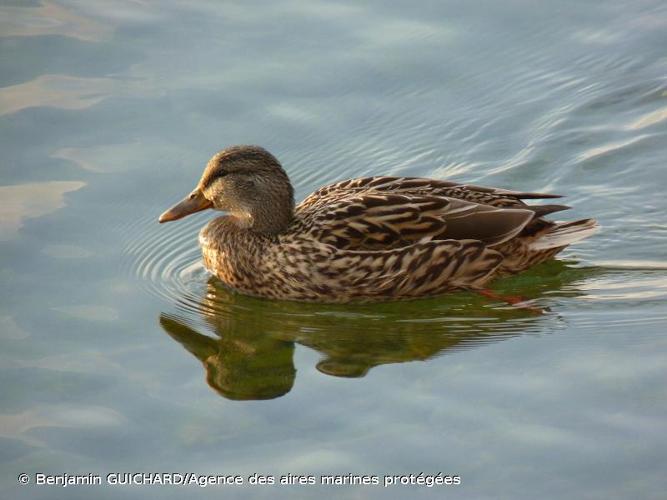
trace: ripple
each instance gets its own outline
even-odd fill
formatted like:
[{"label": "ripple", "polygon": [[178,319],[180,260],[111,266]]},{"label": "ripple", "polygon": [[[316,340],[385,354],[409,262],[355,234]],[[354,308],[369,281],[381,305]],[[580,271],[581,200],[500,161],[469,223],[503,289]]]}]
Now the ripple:
[{"label": "ripple", "polygon": [[646,128],[657,124],[667,120],[667,107],[663,107],[663,108],[647,113],[628,125],[628,129],[632,130],[636,130]]},{"label": "ripple", "polygon": [[200,303],[209,275],[202,264],[200,251],[197,242],[198,229],[202,224],[201,217],[194,217],[190,220],[184,220],[176,227],[171,228],[159,225],[153,215],[128,225],[123,232],[129,240],[124,249],[126,260],[124,264],[124,272],[138,278],[144,289],[155,296],[177,305],[180,309],[197,313],[201,311]]},{"label": "ripple", "polygon": [[662,270],[667,271],[667,262],[663,261],[637,260],[606,260],[604,261],[598,261],[597,265],[610,269],[625,269],[648,270]]},{"label": "ripple", "polygon": [[639,142],[650,136],[647,135],[641,135],[639,136],[630,138],[626,140],[608,143],[594,147],[582,153],[579,157],[579,161],[584,161],[610,154]]}]

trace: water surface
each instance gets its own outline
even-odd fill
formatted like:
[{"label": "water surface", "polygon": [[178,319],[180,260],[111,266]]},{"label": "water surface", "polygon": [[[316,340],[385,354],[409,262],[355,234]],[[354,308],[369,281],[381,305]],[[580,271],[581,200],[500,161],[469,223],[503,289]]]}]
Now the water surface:
[{"label": "water surface", "polygon": [[[661,1],[497,2],[334,2],[330,1],[216,2],[57,1],[5,2],[0,7],[0,278],[0,456],[2,489],[12,498],[63,498],[63,489],[16,484],[18,473],[192,472],[218,474],[457,474],[463,483],[455,487],[209,487],[67,488],[66,498],[177,498],[194,493],[207,497],[367,498],[416,496],[466,498],[662,498],[667,487],[667,391],[667,254],[665,146],[667,142],[667,9]],[[561,193],[573,208],[563,218],[596,217],[603,229],[553,262],[493,284],[496,291],[525,296],[542,315],[467,293],[397,304],[330,306],[263,301],[229,293],[202,269],[196,244],[196,232],[213,214],[201,214],[163,227],[156,224],[157,215],[192,189],[208,158],[219,148],[236,143],[260,143],[283,161],[300,200],[320,185],[355,176],[381,174],[428,176],[524,190]]]}]

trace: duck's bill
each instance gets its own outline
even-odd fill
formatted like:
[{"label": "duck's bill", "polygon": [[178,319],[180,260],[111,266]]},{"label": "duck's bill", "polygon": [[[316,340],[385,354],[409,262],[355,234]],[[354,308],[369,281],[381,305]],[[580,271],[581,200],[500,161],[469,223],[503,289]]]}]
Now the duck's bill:
[{"label": "duck's bill", "polygon": [[212,203],[207,199],[203,195],[199,189],[195,189],[189,196],[160,215],[158,222],[162,223],[176,220],[197,212],[207,209],[212,207]]}]

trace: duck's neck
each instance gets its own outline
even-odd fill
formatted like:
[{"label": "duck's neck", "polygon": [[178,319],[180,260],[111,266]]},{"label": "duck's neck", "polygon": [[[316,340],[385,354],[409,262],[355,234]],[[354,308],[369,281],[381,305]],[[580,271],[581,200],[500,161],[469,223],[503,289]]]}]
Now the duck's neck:
[{"label": "duck's neck", "polygon": [[261,235],[272,236],[285,232],[292,221],[294,216],[292,206],[287,207],[269,206],[263,204],[250,212],[234,217],[236,224],[241,228]]},{"label": "duck's neck", "polygon": [[267,197],[260,203],[250,201],[239,205],[229,212],[228,221],[236,225],[238,229],[255,233],[260,235],[273,236],[285,232],[292,221],[294,217],[294,203],[291,197],[282,199]]}]

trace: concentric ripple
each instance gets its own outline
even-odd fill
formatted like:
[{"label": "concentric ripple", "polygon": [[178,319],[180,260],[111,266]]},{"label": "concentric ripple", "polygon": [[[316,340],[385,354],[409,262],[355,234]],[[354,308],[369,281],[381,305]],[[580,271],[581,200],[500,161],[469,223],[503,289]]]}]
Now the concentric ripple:
[{"label": "concentric ripple", "polygon": [[210,275],[203,266],[197,239],[199,229],[203,224],[200,216],[180,221],[178,227],[171,228],[160,225],[152,218],[137,221],[128,233],[141,236],[128,243],[124,250],[126,257],[125,272],[137,277],[142,285],[149,293],[177,306],[180,309],[192,312],[201,312],[202,297],[205,293],[207,281]]}]

